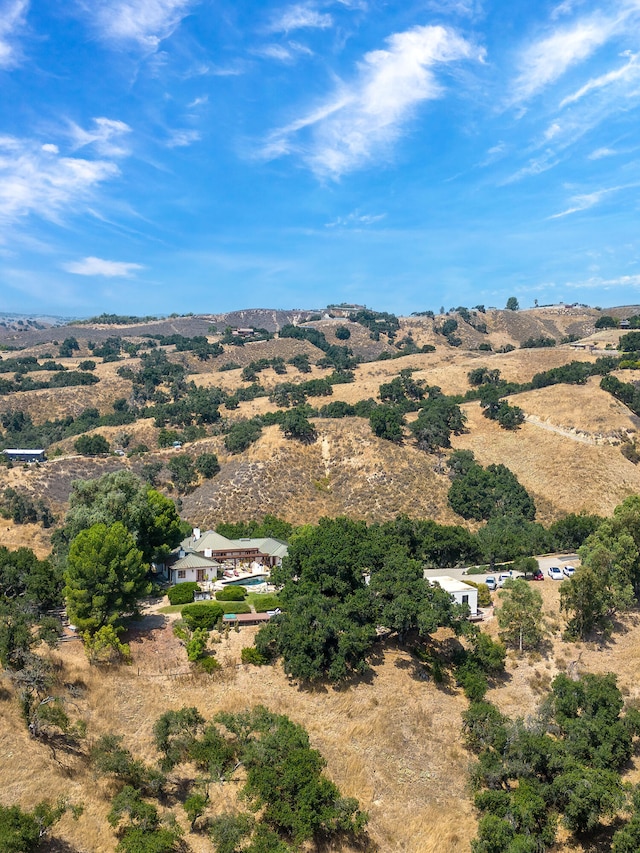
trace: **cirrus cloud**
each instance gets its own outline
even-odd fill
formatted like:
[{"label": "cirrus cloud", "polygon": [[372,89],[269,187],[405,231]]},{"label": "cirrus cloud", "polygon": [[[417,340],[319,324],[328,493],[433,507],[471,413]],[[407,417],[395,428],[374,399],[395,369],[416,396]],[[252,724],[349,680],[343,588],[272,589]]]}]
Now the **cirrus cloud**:
[{"label": "cirrus cloud", "polygon": [[194,0],[115,0],[94,0],[93,4],[85,6],[87,13],[91,15],[100,34],[106,40],[115,42],[134,43],[152,52],[157,49],[161,41],[169,37],[177,28],[194,4]]},{"label": "cirrus cloud", "polygon": [[[366,163],[397,140],[420,102],[440,98],[444,91],[434,72],[436,66],[465,59],[483,60],[485,53],[450,29],[440,26],[420,26],[394,34],[386,40],[387,48],[368,52],[359,64],[355,78],[351,83],[340,85],[335,93],[323,104],[270,135],[263,146],[261,153],[265,160],[298,152],[316,175],[336,178]],[[298,141],[303,130],[311,136],[309,141]]]},{"label": "cirrus cloud", "polygon": [[13,137],[1,137],[0,142],[0,221],[10,223],[32,214],[57,222],[65,211],[77,212],[78,206],[91,200],[98,186],[105,181],[118,175],[119,170],[115,163],[105,160],[90,160],[85,158],[60,156],[57,146],[51,143],[41,144],[32,140],[26,140]]},{"label": "cirrus cloud", "polygon": [[144,268],[141,264],[129,262],[112,261],[90,256],[81,260],[68,262],[61,265],[64,270],[75,275],[90,276],[100,276],[109,278],[124,277],[131,277],[135,272]]},{"label": "cirrus cloud", "polygon": [[286,9],[274,18],[266,31],[275,33],[279,32],[283,32],[287,33],[294,30],[307,28],[324,29],[331,27],[333,24],[333,17],[329,14],[320,12],[310,4],[295,4]]},{"label": "cirrus cloud", "polygon": [[11,68],[18,64],[20,57],[20,51],[17,36],[24,26],[29,5],[29,0],[8,0],[0,5],[0,68]]}]

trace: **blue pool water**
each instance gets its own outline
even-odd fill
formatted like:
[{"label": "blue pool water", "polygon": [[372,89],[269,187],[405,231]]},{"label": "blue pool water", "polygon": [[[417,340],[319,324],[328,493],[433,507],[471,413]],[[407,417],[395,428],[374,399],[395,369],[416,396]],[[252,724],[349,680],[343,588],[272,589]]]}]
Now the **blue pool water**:
[{"label": "blue pool water", "polygon": [[266,582],[266,576],[254,576],[243,580],[239,579],[231,581],[226,581],[225,586],[235,585],[244,586],[254,586],[262,584]]}]

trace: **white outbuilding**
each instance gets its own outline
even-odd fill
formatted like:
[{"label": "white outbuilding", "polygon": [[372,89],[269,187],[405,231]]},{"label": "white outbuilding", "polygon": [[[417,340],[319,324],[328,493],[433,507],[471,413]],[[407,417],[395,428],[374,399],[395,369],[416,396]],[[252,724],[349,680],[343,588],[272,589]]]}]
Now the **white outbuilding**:
[{"label": "white outbuilding", "polygon": [[449,593],[454,601],[459,604],[465,604],[469,607],[471,616],[475,616],[478,611],[478,589],[464,582],[453,578],[449,576],[433,576],[426,579],[432,584],[437,583],[442,589]]}]

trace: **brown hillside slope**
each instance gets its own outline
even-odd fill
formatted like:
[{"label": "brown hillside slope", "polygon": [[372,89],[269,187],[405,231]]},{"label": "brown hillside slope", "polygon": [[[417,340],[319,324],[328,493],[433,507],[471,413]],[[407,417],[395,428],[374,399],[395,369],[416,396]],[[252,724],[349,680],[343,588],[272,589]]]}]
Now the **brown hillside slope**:
[{"label": "brown hillside slope", "polygon": [[[600,377],[591,377],[585,385],[558,385],[519,394],[510,398],[510,402],[521,407],[531,421],[571,431],[592,442],[611,441],[635,434],[640,424],[640,418],[632,414],[628,408],[610,394],[600,389]],[[629,381],[631,377],[623,376],[621,381]]]},{"label": "brown hillside slope", "polygon": [[183,515],[196,524],[211,526],[218,522],[253,517],[273,513],[296,523],[316,522],[320,516],[345,514],[370,521],[390,519],[403,512],[413,516],[433,518],[444,523],[454,523],[459,520],[446,504],[448,478],[432,470],[439,460],[409,446],[398,446],[374,437],[366,419],[346,418],[336,421],[315,419],[318,435],[317,441],[309,446],[285,439],[277,426],[266,429],[261,440],[241,456],[229,458],[218,476],[183,498]]},{"label": "brown hillside slope", "polygon": [[[468,419],[468,432],[451,440],[455,449],[472,449],[481,465],[504,463],[514,472],[520,481],[535,498],[539,510],[537,520],[547,523],[566,513],[585,511],[609,516],[615,507],[631,494],[640,492],[640,470],[622,456],[619,448],[611,445],[595,445],[576,440],[576,436],[556,433],[531,423],[525,423],[517,430],[508,432],[483,416],[479,404],[471,403],[464,406]],[[511,402],[519,404],[520,396],[516,395]]]}]

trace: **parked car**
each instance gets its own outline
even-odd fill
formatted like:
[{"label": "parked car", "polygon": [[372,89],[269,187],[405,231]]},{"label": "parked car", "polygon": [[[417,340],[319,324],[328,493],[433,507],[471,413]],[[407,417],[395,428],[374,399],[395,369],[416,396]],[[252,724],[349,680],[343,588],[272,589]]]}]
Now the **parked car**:
[{"label": "parked car", "polygon": [[497,583],[495,577],[491,576],[488,576],[485,581],[486,586],[487,586],[490,591],[495,591],[497,588]]},{"label": "parked car", "polygon": [[549,577],[553,580],[563,580],[563,573],[559,567],[550,567],[548,570]]},{"label": "parked car", "polygon": [[506,581],[512,579],[512,574],[507,572],[508,573],[502,573],[499,575],[498,582],[498,587],[502,587]]},{"label": "parked car", "polygon": [[563,568],[563,572],[566,577],[571,578],[572,578],[575,573],[575,568],[572,566],[568,565]]},{"label": "parked car", "polygon": [[533,571],[532,578],[532,580],[537,581],[544,581],[544,576],[543,571],[539,568],[538,568]]}]

